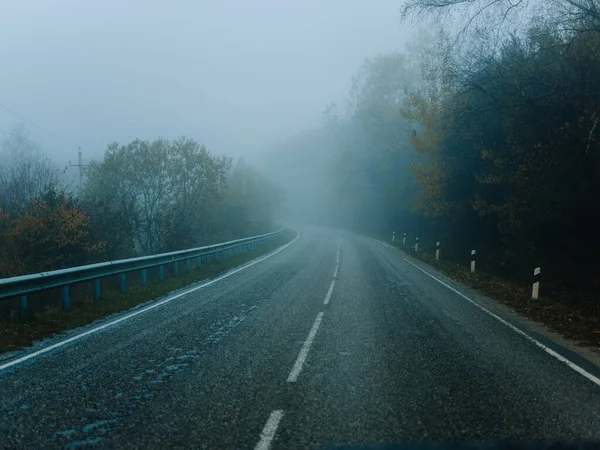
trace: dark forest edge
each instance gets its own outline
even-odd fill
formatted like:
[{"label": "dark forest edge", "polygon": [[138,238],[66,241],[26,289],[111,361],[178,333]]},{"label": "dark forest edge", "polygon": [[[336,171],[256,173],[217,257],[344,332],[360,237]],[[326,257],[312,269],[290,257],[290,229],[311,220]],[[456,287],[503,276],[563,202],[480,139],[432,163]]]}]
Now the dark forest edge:
[{"label": "dark forest edge", "polygon": [[[195,283],[217,277],[231,269],[264,255],[289,242],[298,235],[295,231],[285,229],[278,237],[255,249],[222,260],[212,259],[210,263],[197,266],[194,258],[191,273],[186,273],[183,267],[177,275],[168,270],[164,281],[159,281],[155,273],[149,273],[148,286],[140,286],[138,278],[130,277],[125,296],[119,293],[117,276],[105,280],[105,285],[109,288],[100,300],[93,300],[93,286],[90,281],[74,285],[72,303],[70,310],[63,310],[56,299],[60,296],[58,289],[41,292],[31,299],[44,307],[32,310],[29,316],[23,319],[2,322],[0,328],[0,353],[15,351],[26,347],[40,340],[74,328],[87,325],[113,314],[122,312],[143,304],[154,301],[175,291],[189,286]],[[11,307],[16,310],[16,305],[9,301]]]}]

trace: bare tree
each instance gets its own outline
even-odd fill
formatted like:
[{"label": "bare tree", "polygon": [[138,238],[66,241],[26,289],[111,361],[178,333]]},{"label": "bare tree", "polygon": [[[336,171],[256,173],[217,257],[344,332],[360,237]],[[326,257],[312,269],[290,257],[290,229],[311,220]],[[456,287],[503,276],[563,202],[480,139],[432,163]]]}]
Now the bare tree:
[{"label": "bare tree", "polygon": [[471,27],[501,28],[509,22],[511,29],[520,24],[525,24],[541,18],[549,21],[555,28],[570,32],[575,31],[589,31],[600,32],[600,0],[407,0],[401,12],[404,19],[421,17],[425,15],[431,15],[440,21],[448,23],[457,17],[461,17],[461,33]]},{"label": "bare tree", "polygon": [[0,144],[0,208],[6,212],[12,212],[19,206],[27,206],[32,198],[36,198],[53,187],[55,188],[60,185],[60,171],[57,165],[43,153],[39,145],[32,140],[24,128],[20,126],[15,128]]}]

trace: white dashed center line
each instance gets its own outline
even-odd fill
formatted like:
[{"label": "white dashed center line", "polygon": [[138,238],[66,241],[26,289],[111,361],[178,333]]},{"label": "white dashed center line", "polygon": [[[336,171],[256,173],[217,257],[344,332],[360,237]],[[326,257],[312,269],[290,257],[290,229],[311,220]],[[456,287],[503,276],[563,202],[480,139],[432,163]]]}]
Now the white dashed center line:
[{"label": "white dashed center line", "polygon": [[322,320],[324,312],[320,312],[317,317],[302,348],[292,369],[287,379],[287,382],[296,382],[306,360],[310,349]]},{"label": "white dashed center line", "polygon": [[334,288],[335,282],[335,280],[332,280],[329,289],[327,293],[324,301],[324,305],[327,305],[329,302]]},{"label": "white dashed center line", "polygon": [[283,410],[275,410],[271,412],[271,413],[263,429],[261,434],[261,438],[257,445],[255,446],[255,450],[266,450],[270,449],[272,441],[273,440],[278,427],[280,421],[283,415]]}]

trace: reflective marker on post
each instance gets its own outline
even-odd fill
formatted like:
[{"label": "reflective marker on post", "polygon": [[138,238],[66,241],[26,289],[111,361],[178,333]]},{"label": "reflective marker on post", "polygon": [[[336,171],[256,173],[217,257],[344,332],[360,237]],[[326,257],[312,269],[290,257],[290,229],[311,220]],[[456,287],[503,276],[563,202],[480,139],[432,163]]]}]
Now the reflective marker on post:
[{"label": "reflective marker on post", "polygon": [[436,260],[439,260],[440,258],[440,244],[439,240],[436,244]]},{"label": "reflective marker on post", "polygon": [[395,236],[396,232],[394,231],[393,230],[392,239],[393,244],[395,241]]},{"label": "reflective marker on post", "polygon": [[416,237],[415,246],[415,253],[419,252],[418,251],[419,241],[419,237]]},{"label": "reflective marker on post", "polygon": [[471,252],[471,272],[474,273],[475,271],[475,258],[476,252],[477,251],[473,250]]},{"label": "reflective marker on post", "polygon": [[403,245],[406,245],[406,233],[404,233],[403,236]]},{"label": "reflective marker on post", "polygon": [[534,269],[534,281],[532,289],[532,299],[536,300],[539,299],[539,289],[540,283],[541,269],[542,268],[538,267]]}]

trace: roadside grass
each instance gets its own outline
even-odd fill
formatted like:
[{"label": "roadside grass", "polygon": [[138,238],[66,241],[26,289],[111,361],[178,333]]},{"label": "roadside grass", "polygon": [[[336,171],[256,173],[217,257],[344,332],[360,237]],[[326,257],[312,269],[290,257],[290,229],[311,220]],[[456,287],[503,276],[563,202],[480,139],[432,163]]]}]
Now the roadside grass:
[{"label": "roadside grass", "polygon": [[400,242],[392,243],[384,239],[379,239],[402,250],[408,255],[421,261],[440,271],[450,278],[482,292],[486,295],[503,303],[519,314],[543,324],[549,329],[558,333],[583,345],[594,347],[600,351],[600,302],[590,294],[558,287],[545,283],[542,277],[539,300],[531,300],[531,284],[527,285],[521,284],[501,278],[478,268],[475,273],[471,273],[468,260],[461,264],[441,258],[438,262],[435,258],[435,253],[420,250],[415,254],[414,245],[404,245]]},{"label": "roadside grass", "polygon": [[[14,351],[29,346],[36,341],[81,326],[86,325],[115,313],[126,311],[138,305],[156,300],[172,292],[201,281],[215,278],[229,270],[276,249],[295,238],[296,233],[286,229],[279,237],[254,250],[220,261],[215,261],[195,267],[188,274],[184,271],[175,276],[171,276],[162,281],[148,277],[147,287],[134,282],[135,276],[128,276],[127,294],[123,295],[116,289],[103,288],[102,299],[95,301],[93,299],[91,283],[81,283],[78,290],[80,295],[73,295],[71,309],[65,311],[59,306],[57,301],[45,305],[43,309],[31,312],[28,318],[16,320],[4,320],[0,322],[0,353]],[[48,291],[45,295],[61,296],[56,290]]]}]

